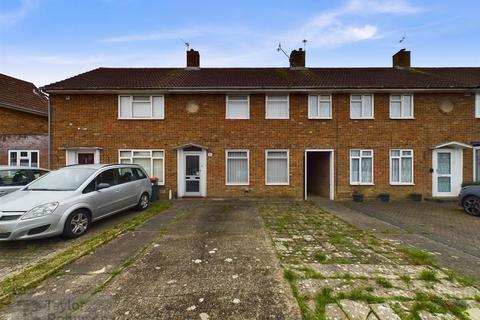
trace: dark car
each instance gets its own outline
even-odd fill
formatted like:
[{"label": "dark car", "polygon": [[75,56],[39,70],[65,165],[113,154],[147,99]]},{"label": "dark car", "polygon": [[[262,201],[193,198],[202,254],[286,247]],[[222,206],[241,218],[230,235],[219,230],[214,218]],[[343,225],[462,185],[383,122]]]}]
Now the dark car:
[{"label": "dark car", "polygon": [[480,216],[480,185],[469,185],[463,187],[460,192],[459,197],[459,203],[464,209],[468,214],[475,216]]},{"label": "dark car", "polygon": [[43,175],[49,172],[48,170],[39,168],[24,167],[18,166],[0,166],[0,197],[17,190],[33,181]]}]

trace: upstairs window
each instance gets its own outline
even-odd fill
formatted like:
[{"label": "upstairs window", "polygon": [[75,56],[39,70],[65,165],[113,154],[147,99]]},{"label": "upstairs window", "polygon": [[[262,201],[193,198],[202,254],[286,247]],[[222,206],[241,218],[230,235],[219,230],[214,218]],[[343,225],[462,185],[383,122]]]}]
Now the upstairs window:
[{"label": "upstairs window", "polygon": [[351,119],[373,119],[374,115],[373,110],[374,110],[373,103],[373,95],[369,94],[364,95],[351,95],[350,102],[350,115]]},{"label": "upstairs window", "polygon": [[119,96],[119,119],[164,119],[164,96],[134,96]]},{"label": "upstairs window", "polygon": [[289,185],[289,150],[266,150],[266,185]]},{"label": "upstairs window", "polygon": [[350,150],[350,184],[355,185],[367,184],[368,185],[373,184],[373,150]]},{"label": "upstairs window", "polygon": [[21,150],[10,150],[9,153],[9,159],[8,164],[11,166],[34,167],[39,167],[39,151]]},{"label": "upstairs window", "polygon": [[332,119],[332,102],[331,95],[309,95],[308,108],[308,119]]},{"label": "upstairs window", "polygon": [[480,93],[476,93],[475,104],[475,116],[476,118],[480,118]]},{"label": "upstairs window", "polygon": [[226,100],[226,119],[249,119],[250,115],[249,108],[249,95],[227,95]]},{"label": "upstairs window", "polygon": [[226,150],[226,185],[249,185],[249,154],[248,150]]},{"label": "upstairs window", "polygon": [[390,152],[390,184],[413,184],[413,150],[392,149]]},{"label": "upstairs window", "polygon": [[413,95],[407,94],[402,95],[390,95],[390,119],[413,119]]},{"label": "upstairs window", "polygon": [[266,95],[266,119],[289,119],[289,95]]}]

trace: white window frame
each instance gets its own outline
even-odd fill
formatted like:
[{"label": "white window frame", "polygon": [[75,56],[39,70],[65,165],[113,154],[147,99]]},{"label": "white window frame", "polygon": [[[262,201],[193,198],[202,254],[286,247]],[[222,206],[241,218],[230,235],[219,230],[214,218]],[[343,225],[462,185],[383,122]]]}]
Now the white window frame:
[{"label": "white window frame", "polygon": [[[390,166],[389,171],[389,175],[390,185],[414,185],[414,150],[412,149],[408,149],[394,148],[389,150],[389,162]],[[392,181],[392,174],[393,164],[392,166],[393,159],[399,159],[399,178],[401,181],[402,173],[402,165],[401,167],[402,158],[411,158],[411,165],[412,163],[411,171],[412,175],[411,178],[411,182],[405,182],[397,181],[399,182]],[[392,151],[400,151],[400,155],[398,156],[392,156]],[[403,156],[402,154],[404,151],[411,152],[411,156]]]},{"label": "white window frame", "polygon": [[[163,174],[161,178],[162,178],[162,181],[159,181],[159,185],[165,185],[165,150],[163,149],[119,149],[118,152],[119,157],[119,161],[120,165],[122,163],[121,161],[127,159],[125,160],[130,160],[130,164],[133,164],[133,159],[136,158],[141,158],[143,159],[148,157],[134,157],[133,154],[135,152],[149,152],[150,154],[150,165],[153,172],[153,160],[156,159],[162,159],[163,161],[163,171],[162,169]],[[153,157],[153,152],[163,152],[163,157]],[[121,156],[122,151],[123,152],[130,152],[130,157]]]},{"label": "white window frame", "polygon": [[[289,149],[266,149],[265,152],[265,185],[271,186],[290,185],[290,158]],[[269,157],[268,156],[268,152],[286,152],[287,154],[287,182],[285,183],[269,183],[268,180],[268,174],[267,176],[268,168],[268,161]],[[283,157],[280,159],[284,159]]]},{"label": "white window frame", "polygon": [[[290,111],[289,100],[290,102],[289,95],[290,94],[266,94],[265,97],[265,119],[289,119]],[[285,117],[277,117],[269,116],[268,113],[268,104],[270,95],[273,99],[273,97],[286,96],[287,108],[287,116]]]},{"label": "white window frame", "polygon": [[[225,150],[225,185],[234,186],[246,186],[250,185],[250,166],[249,162],[250,162],[249,150],[247,149],[227,149],[229,150]],[[247,182],[245,183],[234,183],[228,182],[228,160],[231,159],[245,159],[243,158],[230,157],[228,156],[229,152],[246,152],[247,156],[246,161],[247,159]]]},{"label": "white window frame", "polygon": [[475,95],[475,118],[480,118],[480,92],[477,92]]},{"label": "white window frame", "polygon": [[[119,95],[118,98],[118,119],[121,120],[164,120],[165,118],[165,99],[164,95],[152,95],[144,94],[146,95],[137,94],[135,95]],[[150,117],[133,117],[133,97],[135,96],[148,96],[150,101]],[[130,100],[130,107],[131,109],[132,117],[122,117],[121,114],[121,98],[122,98],[127,96]],[[162,108],[162,116],[158,117],[154,117],[153,114],[153,99],[154,97],[158,97],[162,98],[163,103]]]},{"label": "white window frame", "polygon": [[[369,120],[374,119],[374,94],[372,93],[370,94],[351,94],[350,97],[350,119],[361,120]],[[361,96],[361,111],[362,115],[359,117],[354,117],[352,114],[352,103],[353,101],[357,101],[358,103],[358,100],[354,100],[351,98],[354,96]],[[371,108],[372,108],[371,113],[372,115],[369,117],[364,116],[365,104],[364,97],[367,96],[371,96],[372,105]]]},{"label": "white window frame", "polygon": [[476,156],[476,152],[480,150],[480,146],[476,146],[472,148],[473,152],[473,177],[472,181],[479,181],[480,183],[480,180],[477,180],[476,178],[477,174],[478,174],[476,165],[477,161]]},{"label": "white window frame", "polygon": [[[40,168],[40,151],[38,150],[8,150],[8,165],[11,166],[20,166],[20,160],[23,159],[28,159],[29,163],[28,167],[31,167],[32,162],[31,155],[33,153],[37,153],[37,162],[38,166],[35,168]],[[11,154],[13,153],[17,153],[17,163],[12,165],[11,160]],[[22,157],[19,155],[23,152],[27,152],[28,156],[26,157]]]},{"label": "white window frame", "polygon": [[[374,153],[373,149],[361,149],[355,148],[349,150],[350,168],[350,185],[374,185]],[[365,158],[369,157],[372,159],[372,181],[370,182],[363,182],[361,181],[362,177],[361,173],[362,171],[362,163],[361,158]],[[353,182],[352,177],[353,169],[352,171],[353,164],[352,158],[353,159],[359,159],[359,181],[357,182]],[[360,151],[360,156],[352,156],[352,151]],[[363,152],[371,152],[371,156],[363,156]]]},{"label": "white window frame", "polygon": [[[225,119],[234,120],[246,120],[250,119],[250,95],[248,94],[227,94],[226,97],[226,104],[225,115]],[[246,117],[230,117],[229,114],[229,97],[232,96],[246,96],[247,98],[247,110],[248,116]]]},{"label": "white window frame", "polygon": [[[410,93],[402,93],[404,94],[398,93],[400,94],[391,94],[390,97],[389,109],[390,119],[400,120],[405,119],[414,119],[414,94]],[[405,102],[404,97],[406,96],[410,96],[411,98],[411,116],[404,116],[402,115],[404,107]],[[392,103],[393,101],[400,102],[400,115],[401,116],[397,117],[392,116]],[[393,96],[400,96],[400,100],[393,100]]]},{"label": "white window frame", "polygon": [[[332,114],[332,105],[333,103],[332,98],[332,94],[313,93],[308,95],[308,108],[307,113],[308,119],[332,119],[333,115]],[[329,105],[329,116],[325,117],[320,116],[320,106],[320,102],[325,102],[328,100],[322,100],[321,97],[323,96],[327,96],[330,98],[328,99]],[[319,116],[313,117],[315,116],[310,116],[310,111],[312,107],[310,104],[310,97],[311,97],[316,95],[317,99],[317,109],[318,107],[317,113]]]}]

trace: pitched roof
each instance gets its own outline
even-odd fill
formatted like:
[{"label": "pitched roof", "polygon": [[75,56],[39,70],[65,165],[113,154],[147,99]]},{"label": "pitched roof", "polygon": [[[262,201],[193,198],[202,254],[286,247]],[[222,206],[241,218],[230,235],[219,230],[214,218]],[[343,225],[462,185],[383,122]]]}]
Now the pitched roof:
[{"label": "pitched roof", "polygon": [[2,74],[0,74],[0,107],[3,107],[26,112],[47,116],[48,112],[48,97],[44,94],[32,83],[18,79]]},{"label": "pitched roof", "polygon": [[198,69],[174,68],[98,68],[62,81],[56,82],[42,88],[47,91],[62,90],[112,90],[141,89],[190,90],[213,89],[360,89],[433,89],[480,88],[480,68],[412,68],[402,69],[386,68],[308,68],[300,70],[293,70],[289,68],[202,68]]}]

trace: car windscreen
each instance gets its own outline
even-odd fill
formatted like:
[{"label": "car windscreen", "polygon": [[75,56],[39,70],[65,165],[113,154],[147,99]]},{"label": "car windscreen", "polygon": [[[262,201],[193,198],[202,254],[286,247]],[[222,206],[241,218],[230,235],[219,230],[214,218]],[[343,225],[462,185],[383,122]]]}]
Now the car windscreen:
[{"label": "car windscreen", "polygon": [[80,168],[75,168],[65,168],[54,171],[51,172],[30,184],[25,190],[40,191],[74,191],[86,181],[95,171],[94,169]]}]

